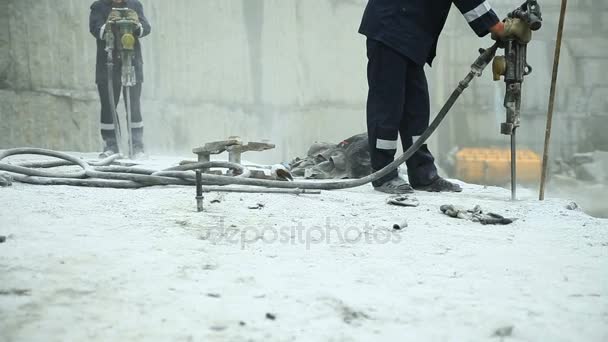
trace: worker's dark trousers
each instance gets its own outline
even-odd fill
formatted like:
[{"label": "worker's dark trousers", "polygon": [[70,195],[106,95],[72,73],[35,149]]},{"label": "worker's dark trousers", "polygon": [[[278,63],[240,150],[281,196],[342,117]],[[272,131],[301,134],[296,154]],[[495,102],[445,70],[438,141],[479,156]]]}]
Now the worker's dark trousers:
[{"label": "worker's dark trousers", "polygon": [[[367,43],[369,92],[367,106],[367,120],[372,168],[376,171],[383,168],[393,161],[397,148],[398,135],[401,136],[403,149],[407,150],[420,135],[425,131],[429,124],[430,112],[430,103],[427,82],[423,66],[418,65],[409,59],[382,43],[368,38]],[[420,186],[427,185],[436,180],[438,176],[433,157],[427,146],[423,145],[407,162],[409,181],[412,186]],[[378,186],[398,176],[398,171],[394,169],[392,173],[375,182],[373,186]]]},{"label": "worker's dark trousers", "polygon": [[[108,92],[108,88],[107,81],[102,81],[97,84],[101,105],[101,134],[102,138],[106,144],[115,141],[114,120],[111,108],[110,98]],[[131,106],[131,136],[133,140],[134,147],[139,148],[143,148],[143,129],[144,129],[141,111],[140,99],[142,86],[140,83],[131,88],[130,92]],[[120,102],[121,94],[121,80],[120,73],[115,73],[113,82],[115,102],[117,107]],[[121,127],[122,133],[126,132],[126,127]]]}]

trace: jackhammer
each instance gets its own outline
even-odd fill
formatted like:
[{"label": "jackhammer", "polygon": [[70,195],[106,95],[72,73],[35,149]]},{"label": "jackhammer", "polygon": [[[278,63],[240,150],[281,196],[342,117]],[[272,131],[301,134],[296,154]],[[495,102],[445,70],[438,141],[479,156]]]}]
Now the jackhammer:
[{"label": "jackhammer", "polygon": [[[114,87],[114,49],[118,50],[121,63],[121,85],[124,92],[124,99],[126,115],[128,143],[128,154],[131,159],[134,155],[133,148],[133,140],[131,132],[131,107],[130,88],[137,84],[137,80],[134,63],[135,51],[135,38],[134,33],[138,26],[138,22],[132,19],[131,15],[133,10],[126,8],[113,8],[110,19],[106,25],[105,36],[107,59],[108,90],[112,113],[117,144],[120,154],[122,139],[119,118],[116,109],[117,104],[115,100]],[[116,39],[115,33],[120,37]]]},{"label": "jackhammer", "polygon": [[512,37],[502,40],[500,48],[504,48],[504,56],[496,56],[493,61],[493,71],[494,81],[499,81],[502,75],[506,84],[506,92],[504,102],[504,106],[506,109],[506,122],[501,124],[501,134],[508,135],[511,137],[511,182],[512,200],[516,200],[517,192],[517,167],[516,130],[520,125],[520,121],[522,86],[524,78],[532,73],[532,68],[527,62],[527,45],[531,39],[531,31],[538,31],[542,26],[542,16],[541,9],[536,0],[529,0],[520,7],[509,14],[507,18],[514,19],[519,19],[525,23],[524,32],[519,32],[518,39]]}]

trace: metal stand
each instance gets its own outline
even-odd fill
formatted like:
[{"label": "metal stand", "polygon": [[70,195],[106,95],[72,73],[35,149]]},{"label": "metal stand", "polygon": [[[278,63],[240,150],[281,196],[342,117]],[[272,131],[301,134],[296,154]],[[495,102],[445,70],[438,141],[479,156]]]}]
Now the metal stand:
[{"label": "metal stand", "polygon": [[203,212],[204,208],[203,206],[204,200],[202,184],[202,171],[200,170],[196,170],[196,193],[197,211],[199,212]]}]

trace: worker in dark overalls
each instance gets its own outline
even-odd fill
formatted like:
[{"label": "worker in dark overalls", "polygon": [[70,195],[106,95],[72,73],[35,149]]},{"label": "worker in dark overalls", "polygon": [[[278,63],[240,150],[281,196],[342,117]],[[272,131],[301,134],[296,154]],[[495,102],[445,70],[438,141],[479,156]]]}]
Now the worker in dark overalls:
[{"label": "worker in dark overalls", "polygon": [[112,105],[117,105],[120,99],[121,87],[121,73],[122,63],[117,49],[114,50],[113,86],[116,104],[111,104],[108,85],[106,43],[104,39],[106,26],[113,8],[129,8],[137,14],[138,27],[135,33],[136,39],[134,65],[137,82],[135,86],[131,88],[130,96],[131,110],[131,136],[133,140],[133,151],[136,158],[141,157],[144,152],[143,131],[144,129],[140,101],[143,79],[143,61],[141,47],[139,39],[151,33],[151,27],[145,15],[142,4],[137,0],[98,0],[92,3],[89,23],[91,34],[96,38],[97,46],[96,69],[96,79],[101,105],[101,135],[105,145],[102,157],[108,156],[118,152],[118,143],[116,139],[114,124],[114,119],[111,108]]},{"label": "worker in dark overalls", "polygon": [[[430,115],[430,103],[427,82],[424,70],[425,63],[431,64],[436,54],[437,43],[453,2],[456,5],[476,34],[481,37],[491,32],[500,37],[504,34],[504,26],[486,0],[369,0],[359,32],[367,37],[368,75],[369,90],[367,106],[367,120],[372,168],[376,171],[382,169],[393,161],[400,135],[403,149],[407,150],[428,127]],[[433,156],[425,144],[407,161],[409,183],[399,177],[398,170],[373,183],[375,189],[382,192],[394,194],[403,194],[416,190],[436,192],[462,192],[461,187],[442,178],[438,175]]]}]

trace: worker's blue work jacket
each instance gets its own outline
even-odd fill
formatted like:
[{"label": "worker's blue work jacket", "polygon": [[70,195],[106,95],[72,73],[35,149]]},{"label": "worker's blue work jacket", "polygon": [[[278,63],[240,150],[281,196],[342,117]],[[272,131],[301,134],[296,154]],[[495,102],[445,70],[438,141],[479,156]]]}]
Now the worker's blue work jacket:
[{"label": "worker's blue work jacket", "polygon": [[419,65],[430,64],[436,55],[436,51],[438,39],[447,19],[452,3],[456,5],[476,34],[481,37],[489,34],[489,29],[500,21],[488,2],[483,0],[369,0],[359,31],[370,39],[379,41],[398,51]]}]

